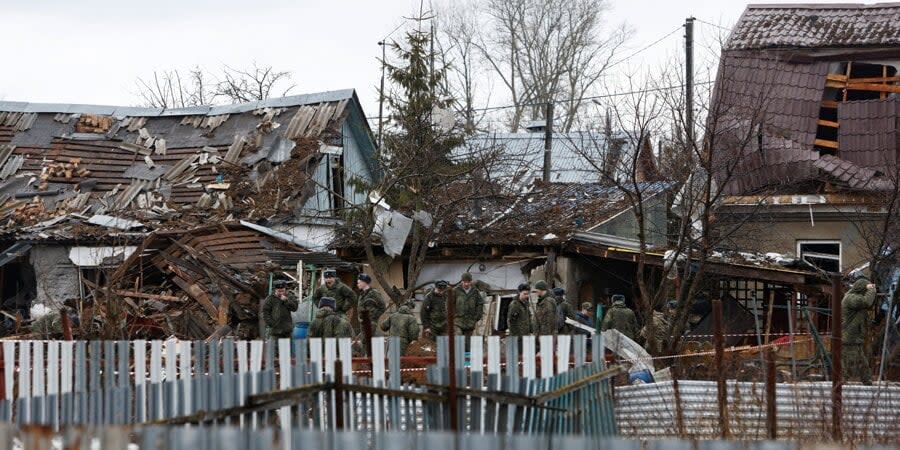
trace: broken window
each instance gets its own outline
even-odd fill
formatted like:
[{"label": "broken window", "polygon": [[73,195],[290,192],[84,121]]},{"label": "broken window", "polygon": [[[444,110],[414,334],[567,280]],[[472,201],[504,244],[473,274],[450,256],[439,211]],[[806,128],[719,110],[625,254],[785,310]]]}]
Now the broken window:
[{"label": "broken window", "polygon": [[798,241],[798,254],[801,259],[814,266],[826,272],[837,273],[841,272],[841,243],[838,241]]},{"label": "broken window", "polygon": [[827,76],[819,117],[815,141],[815,147],[821,155],[834,155],[839,156],[838,133],[839,126],[838,115],[838,104],[842,102],[883,99],[900,93],[900,87],[897,83],[900,79],[897,75],[899,63],[895,62],[844,62],[833,65]]}]

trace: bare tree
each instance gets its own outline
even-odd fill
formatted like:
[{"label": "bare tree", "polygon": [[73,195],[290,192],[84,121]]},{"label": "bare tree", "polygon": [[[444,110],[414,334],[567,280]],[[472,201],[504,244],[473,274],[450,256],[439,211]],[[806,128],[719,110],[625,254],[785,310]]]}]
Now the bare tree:
[{"label": "bare tree", "polygon": [[437,27],[435,39],[436,55],[448,72],[442,88],[457,100],[454,104],[457,113],[465,119],[465,131],[470,133],[475,131],[484,114],[476,112],[479,106],[488,104],[490,95],[479,102],[479,89],[484,87],[479,81],[485,74],[485,69],[481,66],[477,43],[479,26],[475,3],[471,1],[464,1],[453,5],[435,19],[441,24]]},{"label": "bare tree", "polygon": [[176,69],[154,72],[151,78],[138,78],[136,82],[137,88],[136,94],[142,106],[161,108],[181,108],[193,106],[214,104],[220,102],[236,103],[263,100],[273,95],[284,96],[297,85],[290,83],[291,73],[286,71],[277,71],[271,66],[260,66],[255,63],[248,69],[236,69],[229,66],[223,66],[221,73],[217,75],[198,66],[186,71]]},{"label": "bare tree", "polygon": [[607,67],[626,40],[629,34],[624,24],[606,33],[604,20],[607,4],[605,0],[489,0],[479,5],[460,6],[475,12],[467,18],[465,27],[449,25],[442,32],[456,41],[463,41],[477,49],[484,64],[506,90],[514,106],[508,117],[508,126],[511,131],[517,131],[524,120],[543,119],[545,103],[552,101],[559,105],[558,129],[566,131],[571,128],[587,94],[596,88]]}]

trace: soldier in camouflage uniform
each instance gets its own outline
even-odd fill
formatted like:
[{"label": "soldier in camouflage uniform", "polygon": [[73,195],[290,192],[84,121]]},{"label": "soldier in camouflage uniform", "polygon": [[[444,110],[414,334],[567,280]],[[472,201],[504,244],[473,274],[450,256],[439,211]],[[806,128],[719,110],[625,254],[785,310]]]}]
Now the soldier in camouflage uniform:
[{"label": "soldier in camouflage uniform", "polygon": [[523,336],[532,334],[532,322],[531,313],[529,307],[529,300],[530,288],[528,284],[520,284],[518,287],[518,296],[510,303],[507,313],[507,320],[508,334],[511,336]]},{"label": "soldier in camouflage uniform", "polygon": [[[650,348],[648,326],[642,328],[640,335],[646,339],[645,349],[653,355],[658,355],[662,353],[663,346],[671,337],[668,333],[668,329],[672,320],[674,320],[677,304],[676,300],[669,300],[664,311],[654,311],[652,317],[654,328],[655,346]],[[624,296],[620,295],[615,295],[612,300],[615,302],[619,296],[624,303]]]},{"label": "soldier in camouflage uniform", "polygon": [[477,323],[482,319],[484,311],[483,302],[480,292],[473,285],[473,280],[470,273],[466,272],[462,274],[460,284],[454,288],[453,292],[455,301],[454,306],[454,331],[455,335],[460,335],[471,336]]},{"label": "soldier in camouflage uniform", "polygon": [[328,269],[323,272],[324,284],[317,288],[313,296],[313,300],[317,302],[324,297],[331,297],[336,301],[335,312],[347,315],[351,309],[356,307],[357,299],[356,295],[351,288],[339,280],[337,280],[337,272],[332,269]]},{"label": "soldier in camouflage uniform", "polygon": [[377,325],[378,320],[386,309],[386,305],[380,292],[371,288],[371,277],[367,274],[363,274],[358,275],[357,285],[359,292],[358,302],[359,308],[359,312],[358,316],[361,328],[363,325],[365,313],[368,312],[373,336],[378,328]]},{"label": "soldier in camouflage uniform", "polygon": [[334,311],[336,303],[335,299],[328,297],[322,297],[319,302],[319,310],[309,328],[308,335],[314,338],[329,338],[352,337],[353,331],[349,321],[345,315]]},{"label": "soldier in camouflage uniform", "polygon": [[425,336],[432,339],[439,335],[444,335],[447,331],[447,302],[449,294],[448,291],[449,283],[439,279],[431,291],[427,293],[423,301],[420,313],[420,319]]},{"label": "soldier in camouflage uniform", "polygon": [[413,306],[409,302],[402,305],[395,314],[381,323],[381,327],[382,331],[387,332],[389,336],[396,336],[400,337],[400,346],[402,355],[406,355],[410,343],[418,339],[420,332],[420,327],[412,312]]},{"label": "soldier in camouflage uniform", "polygon": [[539,336],[544,335],[557,335],[557,310],[555,298],[548,289],[548,285],[544,280],[540,280],[535,285],[535,289],[538,296],[538,300],[535,313],[535,334]]},{"label": "soldier in camouflage uniform", "polygon": [[617,296],[606,314],[602,322],[601,327],[603,331],[610,329],[616,329],[632,340],[636,340],[639,334],[639,326],[634,312],[626,306],[624,299]]},{"label": "soldier in camouflage uniform", "polygon": [[869,330],[870,320],[868,314],[874,303],[876,295],[875,285],[870,283],[865,279],[858,279],[853,285],[851,289],[842,300],[842,325],[843,329],[842,342],[842,365],[844,381],[848,381],[852,378],[857,378],[866,385],[871,384],[871,368],[863,346]]},{"label": "soldier in camouflage uniform", "polygon": [[291,315],[293,311],[297,310],[299,303],[295,295],[291,292],[286,292],[286,282],[279,280],[274,282],[274,292],[267,297],[264,301],[261,312],[269,337],[274,339],[291,337],[293,330],[293,323]]},{"label": "soldier in camouflage uniform", "polygon": [[576,320],[576,313],[571,303],[567,301],[564,288],[554,288],[552,291],[556,301],[557,309],[558,332],[561,334],[569,334],[573,331],[571,326],[565,323],[566,318]]}]

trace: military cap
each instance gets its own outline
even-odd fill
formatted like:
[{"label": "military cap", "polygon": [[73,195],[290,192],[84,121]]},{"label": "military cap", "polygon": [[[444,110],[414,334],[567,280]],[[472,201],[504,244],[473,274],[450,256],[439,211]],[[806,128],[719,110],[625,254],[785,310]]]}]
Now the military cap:
[{"label": "military cap", "polygon": [[548,285],[546,281],[542,280],[541,280],[536,283],[535,284],[535,289],[543,290],[547,290],[548,289]]}]

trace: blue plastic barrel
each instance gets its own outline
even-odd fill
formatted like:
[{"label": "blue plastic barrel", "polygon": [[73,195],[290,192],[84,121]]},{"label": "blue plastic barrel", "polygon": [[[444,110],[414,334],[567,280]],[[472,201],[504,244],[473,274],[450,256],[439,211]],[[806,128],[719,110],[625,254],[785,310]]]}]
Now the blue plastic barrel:
[{"label": "blue plastic barrel", "polygon": [[629,384],[633,384],[635,381],[639,381],[643,383],[654,383],[652,373],[647,369],[637,371],[629,373],[629,378],[628,380]]},{"label": "blue plastic barrel", "polygon": [[310,324],[309,322],[299,322],[295,324],[293,332],[293,338],[298,339],[302,339],[307,338],[308,333],[308,329]]}]

